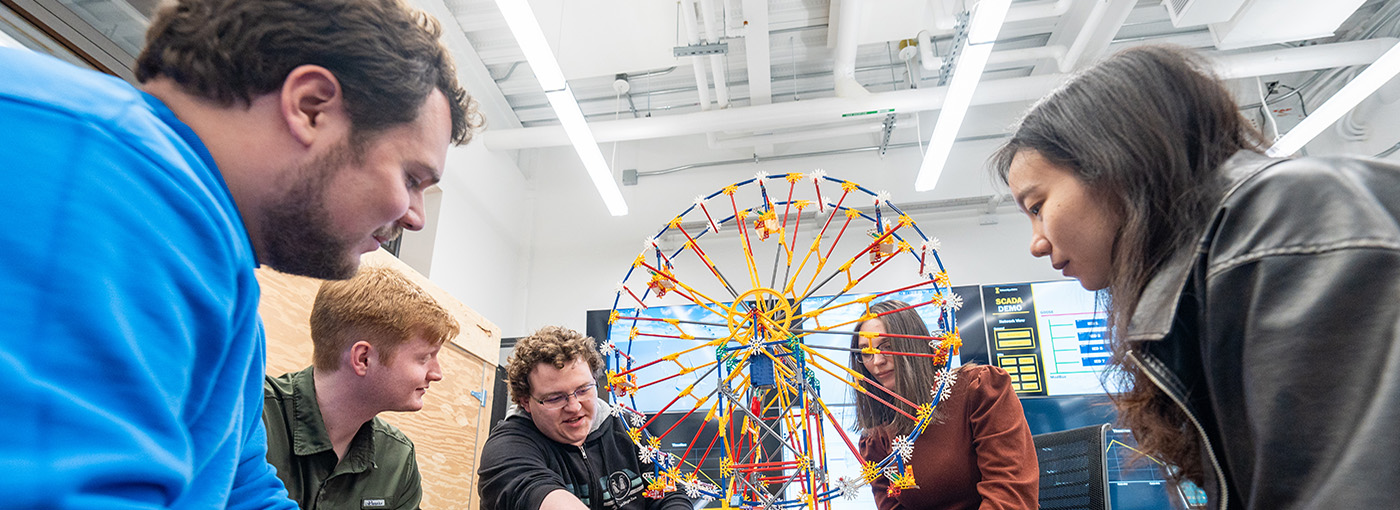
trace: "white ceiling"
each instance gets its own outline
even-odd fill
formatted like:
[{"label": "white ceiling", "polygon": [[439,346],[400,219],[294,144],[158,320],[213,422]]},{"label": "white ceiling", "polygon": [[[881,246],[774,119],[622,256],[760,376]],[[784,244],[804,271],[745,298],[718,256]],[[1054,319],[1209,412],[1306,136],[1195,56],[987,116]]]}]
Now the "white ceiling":
[{"label": "white ceiling", "polygon": [[[893,144],[912,145],[927,133],[944,97],[940,61],[953,48],[955,16],[976,2],[966,0],[528,0],[599,143],[626,141],[663,147],[680,137],[705,135],[688,164],[703,165],[743,157],[799,157],[817,142],[826,149],[866,149]],[[1369,63],[1394,39],[1376,40],[1372,46],[1332,46],[1362,39],[1395,37],[1400,0],[1170,0],[1171,4],[1234,14],[1225,24],[1176,26],[1163,0],[1015,0],[973,104],[983,105],[960,134],[981,139],[1002,135],[1027,102],[1042,96],[1069,73],[1116,49],[1136,44],[1171,43],[1199,49],[1221,61],[1224,75],[1241,79],[1240,91],[1257,91],[1255,77],[1262,75],[1300,89],[1310,104],[1319,104],[1343,76],[1328,69]],[[442,19],[468,89],[482,102],[490,129],[479,137],[486,148],[505,151],[568,145],[567,138],[493,0],[410,0],[415,5]],[[56,12],[62,5],[109,39],[112,55],[132,52],[155,0],[31,0]],[[693,43],[725,43],[727,50],[718,56],[674,56],[675,48]],[[922,30],[932,34],[927,63],[916,45],[901,55],[901,44],[916,44]],[[1223,51],[1217,42],[1221,34],[1253,43]],[[626,92],[620,92],[618,75],[626,75]],[[914,134],[921,113],[926,128]],[[1273,99],[1289,97],[1282,88]]]},{"label": "white ceiling", "polygon": [[[961,0],[844,0],[859,8],[853,76],[863,89],[837,91],[841,0],[686,0],[666,2],[650,0],[533,0],[529,1],[599,142],[641,140],[700,133],[718,134],[720,139],[736,139],[726,150],[751,140],[743,135],[785,133],[778,143],[833,136],[866,145],[870,137],[828,128],[853,122],[832,114],[844,107],[895,105],[897,130],[910,113],[937,109],[941,103],[940,72],[923,69],[918,55],[907,61],[900,58],[900,41],[916,39],[921,29],[931,32],[936,57],[946,56],[952,45],[952,14],[965,9]],[[1221,54],[1207,25],[1176,27],[1160,0],[1024,0],[1015,2],[982,83],[1041,75],[1046,79],[1003,83],[1020,91],[981,102],[1025,101],[1042,95],[1060,76],[1122,46],[1155,42],[1172,43]],[[482,136],[489,148],[514,149],[567,144],[543,93],[492,0],[444,0],[515,117]],[[1244,13],[1278,20],[1280,9],[1298,13],[1289,23],[1302,24],[1309,4],[1322,5],[1333,18],[1338,9],[1355,9],[1333,36],[1314,37],[1233,51],[1247,53],[1358,38],[1381,10],[1394,8],[1388,0],[1321,2],[1306,0],[1236,0]],[[728,51],[719,57],[674,57],[673,48],[687,45],[692,30],[702,42],[726,42]],[[811,104],[807,116],[779,108],[784,102],[841,99]],[[703,73],[709,103],[703,104],[696,77],[697,68]],[[628,92],[619,95],[615,83],[621,74],[628,75]],[[771,154],[771,144],[751,143],[755,155]],[[682,13],[685,8],[695,9],[693,26]],[[926,92],[921,96],[892,93],[916,89]],[[672,122],[626,121],[672,117]],[[724,110],[723,114],[697,115],[706,110]],[[721,133],[706,128],[712,124],[726,127]],[[722,88],[729,104],[717,101]],[[716,81],[715,60],[723,78]]]}]

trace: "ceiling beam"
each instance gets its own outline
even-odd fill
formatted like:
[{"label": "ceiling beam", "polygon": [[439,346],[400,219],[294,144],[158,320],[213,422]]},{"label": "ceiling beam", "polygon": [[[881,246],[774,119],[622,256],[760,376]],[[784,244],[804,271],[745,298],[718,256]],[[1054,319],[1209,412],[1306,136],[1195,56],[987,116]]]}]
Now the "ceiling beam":
[{"label": "ceiling beam", "polygon": [[[946,86],[875,93],[859,98],[831,97],[740,108],[644,118],[596,122],[588,124],[600,142],[654,139],[722,131],[738,132],[792,128],[840,121],[844,114],[892,109],[898,114],[940,109],[947,91]],[[1216,64],[1217,74],[1226,79],[1259,76],[1371,63],[1398,41],[1394,37],[1227,55],[1208,55]],[[981,105],[1036,100],[1063,82],[1066,74],[1046,74],[982,82],[974,95],[972,105]],[[480,135],[489,150],[507,150],[568,145],[569,141],[559,125],[514,129],[490,130]]]},{"label": "ceiling beam", "polygon": [[[744,37],[750,107],[772,104],[772,89],[769,14],[767,0],[742,0],[742,12],[746,23]],[[772,144],[754,146],[754,154],[769,155],[772,151]]]}]

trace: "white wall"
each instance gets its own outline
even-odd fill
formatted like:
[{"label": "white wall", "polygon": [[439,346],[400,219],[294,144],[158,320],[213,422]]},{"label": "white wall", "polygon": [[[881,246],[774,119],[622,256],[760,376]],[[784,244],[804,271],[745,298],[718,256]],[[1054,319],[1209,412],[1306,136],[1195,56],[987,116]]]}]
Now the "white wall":
[{"label": "white wall", "polygon": [[[561,325],[583,330],[586,310],[612,308],[615,287],[643,246],[643,240],[657,233],[673,217],[692,204],[695,197],[711,193],[727,185],[750,178],[758,171],[774,174],[824,169],[830,176],[852,180],[874,190],[888,190],[894,204],[999,193],[983,170],[983,161],[1001,141],[959,143],[948,170],[935,192],[917,193],[911,188],[921,157],[917,148],[890,151],[883,160],[872,152],[719,167],[698,168],[660,177],[643,177],[638,185],[621,188],[630,208],[630,215],[611,218],[581,169],[576,154],[568,148],[534,150],[528,158],[522,157],[522,166],[531,181],[538,203],[532,246],[534,250],[524,320],[526,332],[545,325]],[[955,285],[1061,279],[1048,262],[1030,257],[1027,248],[1029,225],[1013,206],[1005,205],[999,210],[997,225],[979,225],[979,212],[963,212],[931,216],[912,215],[926,234],[942,241],[941,255]],[[617,150],[616,171],[631,168],[646,171],[717,159],[713,154],[702,155],[697,148],[707,146],[704,138],[699,136],[646,144],[624,143]],[[744,267],[734,260],[743,254],[736,243],[733,249],[710,254],[720,266]],[[611,156],[611,144],[603,145],[604,155]],[[799,150],[819,150],[833,147],[806,147]],[[735,159],[745,155],[736,151]]]},{"label": "white wall", "polygon": [[[510,154],[488,152],[478,140],[464,147],[455,147],[448,153],[447,170],[439,186],[442,190],[435,227],[421,232],[405,232],[403,260],[412,264],[420,258],[410,253],[415,247],[427,245],[431,251],[430,266],[415,268],[471,308],[500,327],[504,336],[518,336],[523,329],[531,249],[530,245],[534,206],[528,185]],[[415,236],[434,236],[429,240],[419,239]]]}]

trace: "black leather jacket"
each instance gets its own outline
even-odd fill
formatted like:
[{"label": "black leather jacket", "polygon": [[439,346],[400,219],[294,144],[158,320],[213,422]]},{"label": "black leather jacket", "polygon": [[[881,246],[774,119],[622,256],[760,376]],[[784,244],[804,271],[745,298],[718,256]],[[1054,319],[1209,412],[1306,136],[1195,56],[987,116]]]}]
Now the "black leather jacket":
[{"label": "black leather jacket", "polygon": [[1204,440],[1205,489],[1214,508],[1281,509],[1396,508],[1400,497],[1400,316],[1400,167],[1378,161],[1344,158],[1269,159],[1253,153],[1239,153],[1224,165],[1232,183],[1198,245],[1179,252],[1150,280],[1129,325],[1125,340],[1141,343],[1132,355],[1151,379],[1191,417],[1190,425]]}]

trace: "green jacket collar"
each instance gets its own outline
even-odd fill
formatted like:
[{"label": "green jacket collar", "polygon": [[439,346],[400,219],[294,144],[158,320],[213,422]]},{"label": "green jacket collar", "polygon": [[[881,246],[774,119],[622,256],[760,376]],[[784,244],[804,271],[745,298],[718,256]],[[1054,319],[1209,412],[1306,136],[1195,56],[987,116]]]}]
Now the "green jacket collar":
[{"label": "green jacket collar", "polygon": [[[314,380],[314,367],[309,367],[290,376],[291,382],[293,409],[292,431],[293,441],[292,448],[295,455],[308,456],[334,450],[317,401]],[[351,442],[343,459],[336,465],[335,472],[363,472],[373,464],[372,458],[374,449],[373,419],[362,425]]]}]

